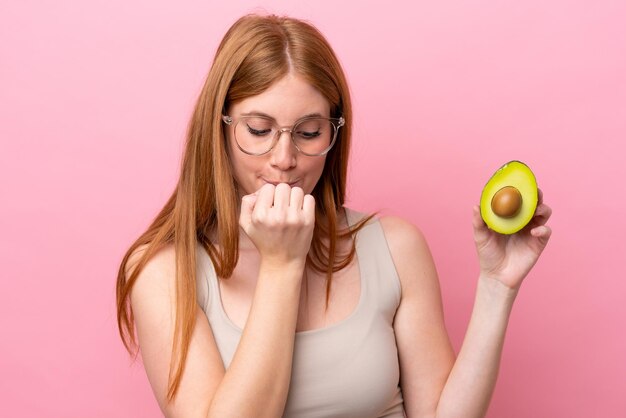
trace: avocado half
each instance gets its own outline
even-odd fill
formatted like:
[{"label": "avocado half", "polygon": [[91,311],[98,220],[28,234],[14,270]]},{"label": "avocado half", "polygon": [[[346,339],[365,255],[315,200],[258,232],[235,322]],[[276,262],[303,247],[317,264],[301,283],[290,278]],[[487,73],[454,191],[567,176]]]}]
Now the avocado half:
[{"label": "avocado half", "polygon": [[533,173],[527,165],[519,161],[510,161],[498,169],[484,186],[480,201],[480,208],[481,216],[489,228],[501,234],[512,234],[520,230],[529,223],[535,212],[538,201],[538,192],[536,179]]}]

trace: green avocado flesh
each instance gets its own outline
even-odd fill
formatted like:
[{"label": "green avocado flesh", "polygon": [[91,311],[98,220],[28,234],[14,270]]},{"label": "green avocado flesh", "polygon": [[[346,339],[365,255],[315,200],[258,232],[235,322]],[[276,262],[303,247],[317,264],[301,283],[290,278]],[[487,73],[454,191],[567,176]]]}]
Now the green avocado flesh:
[{"label": "green avocado flesh", "polygon": [[527,165],[519,161],[510,161],[497,170],[487,183],[483,189],[480,201],[480,208],[481,216],[490,229],[502,234],[512,234],[520,230],[529,223],[535,212],[538,201],[538,191],[535,176]]}]

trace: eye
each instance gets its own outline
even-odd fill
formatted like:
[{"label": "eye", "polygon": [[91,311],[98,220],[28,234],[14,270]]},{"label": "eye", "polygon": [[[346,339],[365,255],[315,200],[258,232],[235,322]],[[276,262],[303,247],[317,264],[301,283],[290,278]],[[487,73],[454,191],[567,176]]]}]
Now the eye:
[{"label": "eye", "polygon": [[312,132],[300,131],[300,130],[296,132],[297,135],[304,139],[313,139],[321,135],[322,134],[318,131]]},{"label": "eye", "polygon": [[272,122],[264,118],[258,118],[255,117],[246,119],[246,129],[248,133],[254,136],[265,136],[271,133],[272,129]]},{"label": "eye", "polygon": [[247,129],[250,134],[257,136],[264,136],[271,132],[271,129],[256,129],[252,127],[249,125],[247,125]]},{"label": "eye", "polygon": [[318,119],[310,119],[299,123],[295,129],[295,134],[300,138],[307,140],[311,140],[319,137],[324,134],[325,130],[324,128],[327,121],[322,120]]}]

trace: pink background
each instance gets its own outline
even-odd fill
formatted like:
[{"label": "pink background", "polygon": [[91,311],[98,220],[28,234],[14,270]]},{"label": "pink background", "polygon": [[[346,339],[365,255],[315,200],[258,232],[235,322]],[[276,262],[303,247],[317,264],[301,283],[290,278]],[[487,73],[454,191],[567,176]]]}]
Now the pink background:
[{"label": "pink background", "polygon": [[[351,164],[350,201],[353,208],[399,214],[420,225],[429,240],[440,274],[448,328],[456,349],[460,346],[471,310],[477,270],[470,226],[471,209],[490,174],[503,163],[514,158],[529,163],[553,210],[553,240],[521,291],[510,322],[500,377],[488,417],[626,417],[626,285],[625,280],[626,182],[626,3],[622,1],[537,1],[339,2],[334,0],[296,3],[264,1],[263,9],[309,19],[329,37],[348,73],[355,102],[355,145]],[[258,9],[258,2],[186,2],[99,0],[32,1],[4,0],[0,5],[0,232],[0,331],[0,393],[3,415],[26,417],[131,417],[160,415],[141,364],[132,365],[116,333],[114,283],[121,256],[165,202],[175,184],[187,121],[220,37],[239,15]]]}]

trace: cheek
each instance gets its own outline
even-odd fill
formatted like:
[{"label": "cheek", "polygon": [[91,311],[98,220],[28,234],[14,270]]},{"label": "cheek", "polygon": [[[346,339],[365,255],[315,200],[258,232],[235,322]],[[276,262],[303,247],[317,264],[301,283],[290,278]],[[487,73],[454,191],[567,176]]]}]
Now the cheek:
[{"label": "cheek", "polygon": [[324,168],[326,159],[325,157],[320,161],[316,161],[311,164],[308,168],[308,173],[310,173],[309,184],[307,188],[310,194],[314,188],[317,184],[321,178]]},{"label": "cheek", "polygon": [[[251,161],[244,157],[242,158],[231,158],[231,162],[235,179],[239,186],[246,188],[250,188],[256,177],[256,174],[258,170],[258,166],[255,161]],[[255,191],[247,191],[251,193]]]},{"label": "cheek", "polygon": [[247,190],[251,187],[251,181],[253,180],[255,169],[254,161],[250,161],[247,157],[240,152],[236,146],[231,143],[229,143],[228,149],[230,162],[233,176],[236,183],[239,189],[240,194],[243,195],[255,192]]}]

